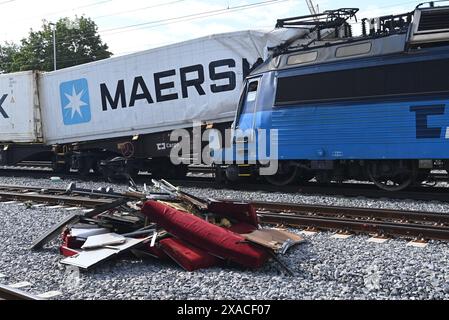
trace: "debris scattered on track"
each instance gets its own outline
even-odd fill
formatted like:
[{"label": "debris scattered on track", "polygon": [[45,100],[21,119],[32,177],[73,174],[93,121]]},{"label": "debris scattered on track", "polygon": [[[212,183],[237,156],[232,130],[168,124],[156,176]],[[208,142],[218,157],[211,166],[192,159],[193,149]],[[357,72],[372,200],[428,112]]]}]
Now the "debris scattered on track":
[{"label": "debris scattered on track", "polygon": [[[224,299],[228,300],[249,299],[407,299],[449,299],[448,267],[446,262],[449,257],[446,242],[429,241],[426,248],[408,247],[408,241],[401,238],[391,238],[383,244],[368,242],[369,236],[361,235],[342,240],[331,238],[335,231],[308,233],[292,227],[289,231],[305,237],[306,242],[293,248],[285,255],[278,258],[294,272],[295,277],[286,277],[276,262],[271,261],[258,270],[250,270],[231,265],[219,266],[194,272],[186,272],[171,260],[163,261],[144,255],[134,258],[135,249],[121,257],[112,259],[86,272],[60,263],[63,258],[59,255],[60,237],[45,245],[44,250],[28,251],[34,239],[65,217],[75,212],[82,214],[85,208],[81,206],[76,210],[67,210],[71,205],[58,209],[49,209],[51,205],[39,204],[25,210],[23,200],[9,205],[6,200],[0,203],[0,216],[2,223],[0,230],[0,271],[4,276],[0,281],[4,285],[26,281],[33,284],[23,290],[36,295],[57,290],[62,294],[52,299],[64,300],[81,299],[93,300],[108,299]],[[449,211],[449,205],[435,202],[382,200],[336,197],[295,195],[280,193],[245,192],[241,191],[186,188],[181,189],[200,198],[227,199],[240,202],[270,201],[276,203],[289,203],[349,207],[357,207],[425,212],[438,212],[445,217]],[[12,184],[24,187],[35,186],[65,190],[69,182],[53,183],[47,179],[13,178],[2,178],[2,184]],[[96,190],[104,186],[104,182],[87,182],[77,180],[77,185]],[[128,185],[121,184],[107,184],[118,191],[127,192]]]},{"label": "debris scattered on track", "polygon": [[147,192],[146,187],[141,192],[133,182],[128,192],[118,193],[110,189],[91,190],[78,188],[72,183],[66,190],[67,195],[74,193],[78,195],[94,195],[107,202],[83,214],[73,214],[64,219],[38,238],[32,246],[33,250],[42,249],[45,244],[62,234],[63,243],[60,247],[60,253],[66,257],[61,263],[86,270],[119,255],[132,254],[138,257],[148,255],[163,260],[172,260],[186,270],[190,271],[229,264],[229,263],[249,268],[261,268],[271,257],[289,274],[293,274],[286,265],[276,258],[276,254],[285,254],[290,247],[304,242],[303,238],[287,231],[273,228],[261,229],[256,209],[250,204],[202,199],[181,191],[164,180],[158,181],[153,180],[154,186],[162,192],[154,193]]}]

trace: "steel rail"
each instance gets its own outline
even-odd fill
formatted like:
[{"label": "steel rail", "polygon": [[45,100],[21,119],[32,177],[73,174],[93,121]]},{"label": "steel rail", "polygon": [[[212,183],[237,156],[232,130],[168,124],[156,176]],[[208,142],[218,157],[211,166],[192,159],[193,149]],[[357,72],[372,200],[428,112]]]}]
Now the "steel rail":
[{"label": "steel rail", "polygon": [[123,195],[115,193],[106,193],[96,190],[80,189],[70,190],[59,188],[52,188],[32,187],[26,186],[28,187],[13,185],[0,185],[0,191],[15,192],[28,193],[46,194],[59,195],[82,196],[102,198],[119,198],[123,196]]},{"label": "steel rail", "polygon": [[90,198],[92,197],[84,196],[85,197],[78,196],[46,194],[16,192],[0,191],[0,199],[3,201],[29,201],[33,202],[51,204],[60,205],[64,204],[65,205],[79,206],[88,207],[95,207],[104,204],[111,203],[113,199]]},{"label": "steel rail", "polygon": [[449,241],[449,228],[445,227],[424,225],[405,223],[398,223],[379,221],[365,221],[343,218],[335,218],[315,216],[306,217],[306,216],[278,214],[260,213],[261,222],[269,224],[280,224],[297,227],[304,227],[331,230],[339,230],[360,233],[374,233],[378,235],[382,235],[399,236],[416,239],[431,239],[436,240]]},{"label": "steel rail", "polygon": [[61,193],[61,194],[66,192],[66,190],[61,188],[49,188],[43,187],[29,186],[9,185],[0,185],[0,190],[7,191],[12,191],[29,192],[50,193]]},{"label": "steel rail", "polygon": [[290,226],[312,228],[330,230],[339,230],[358,233],[374,233],[380,235],[398,236],[410,238],[427,239],[449,241],[449,215],[423,212],[392,210],[364,208],[340,207],[300,204],[275,203],[267,202],[252,202],[253,206],[255,207],[262,223],[275,224],[282,224]]},{"label": "steel rail", "polygon": [[0,285],[0,300],[45,300],[34,295],[30,294],[18,289],[12,288],[8,286]]},{"label": "steel rail", "polygon": [[281,213],[288,213],[312,215],[338,216],[353,217],[367,219],[380,219],[384,220],[388,219],[396,221],[403,220],[401,221],[411,222],[433,224],[438,225],[442,224],[449,225],[449,214],[443,214],[412,211],[406,211],[386,209],[363,208],[355,207],[324,206],[320,205],[296,204],[285,203],[263,202],[252,202],[253,206],[260,212]]}]

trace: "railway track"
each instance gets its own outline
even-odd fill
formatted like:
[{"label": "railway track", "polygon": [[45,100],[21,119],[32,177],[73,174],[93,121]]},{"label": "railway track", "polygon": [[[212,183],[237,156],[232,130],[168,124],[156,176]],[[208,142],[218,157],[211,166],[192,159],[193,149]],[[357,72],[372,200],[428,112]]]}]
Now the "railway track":
[{"label": "railway track", "polygon": [[220,190],[228,190],[258,192],[283,193],[288,194],[297,194],[315,196],[332,196],[355,197],[361,197],[373,199],[409,200],[426,201],[437,201],[447,203],[449,202],[449,188],[439,187],[425,187],[413,188],[408,190],[396,192],[390,192],[377,189],[373,184],[360,183],[350,183],[331,185],[321,185],[314,183],[309,183],[302,185],[291,185],[282,187],[278,187],[259,183],[248,183],[240,185],[234,185],[230,184],[224,185],[220,185],[215,182],[205,178],[193,178],[189,180],[169,180],[172,184],[183,187],[200,188],[208,188]]},{"label": "railway track", "polygon": [[49,205],[64,205],[77,207],[91,208],[112,202],[113,198],[117,198],[117,196],[112,195],[97,194],[93,192],[80,192],[74,191],[69,194],[67,190],[64,189],[54,188],[28,187],[9,185],[0,186],[0,197],[1,201],[15,201],[35,203],[39,203]]},{"label": "railway track", "polygon": [[263,223],[274,224],[279,224],[288,226],[326,230],[332,230],[344,233],[356,233],[371,234],[377,236],[403,237],[415,240],[436,240],[449,241],[449,215],[432,213],[364,208],[342,207],[292,204],[261,202],[253,202],[254,205]]},{"label": "railway track", "polygon": [[[210,168],[194,167],[192,170],[192,175],[181,180],[177,179],[169,179],[172,184],[182,187],[207,188],[222,190],[249,191],[254,192],[275,192],[292,194],[334,196],[355,197],[362,197],[372,199],[412,200],[423,201],[436,201],[449,203],[449,188],[441,187],[414,187],[403,191],[395,192],[391,192],[378,189],[374,184],[368,183],[348,183],[328,185],[321,185],[314,183],[310,183],[299,185],[292,185],[281,187],[273,186],[260,182],[246,182],[239,184],[218,184],[210,175],[211,173]],[[86,176],[79,176],[76,172],[60,175],[48,170],[41,171],[38,167],[32,170],[24,168],[18,169],[11,168],[5,169],[0,169],[0,176],[42,178],[46,179],[56,175],[66,180],[74,180],[96,182],[105,182],[104,178],[98,175],[92,173]],[[134,179],[138,183],[147,183],[151,179],[151,175],[143,173]],[[198,174],[203,174],[203,176],[198,176]]]},{"label": "railway track", "polygon": [[[406,237],[404,238],[449,241],[449,215],[434,213],[364,208],[326,206],[267,202],[252,202],[263,223],[315,229],[354,233],[373,234],[379,236]],[[73,190],[69,192],[65,189],[13,186],[0,186],[0,201],[19,201],[52,205],[71,206],[87,208],[93,208],[103,205],[111,204],[122,196],[118,194],[100,192],[93,190]]]}]

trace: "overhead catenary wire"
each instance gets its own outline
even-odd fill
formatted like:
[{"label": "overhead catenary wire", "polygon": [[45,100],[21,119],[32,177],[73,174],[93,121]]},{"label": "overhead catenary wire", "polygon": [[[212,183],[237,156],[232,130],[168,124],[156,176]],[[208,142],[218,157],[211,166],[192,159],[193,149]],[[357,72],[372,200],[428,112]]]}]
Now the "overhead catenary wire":
[{"label": "overhead catenary wire", "polygon": [[[115,1],[117,0],[101,0],[93,3],[91,3],[84,5],[76,7],[74,7],[62,10],[49,12],[45,12],[37,16],[30,16],[18,19],[11,20],[11,21],[18,22],[27,21],[35,19],[45,19],[49,17],[49,16],[53,16],[59,14],[76,10],[98,6]],[[14,1],[18,1],[16,0],[10,0],[11,2]]]},{"label": "overhead catenary wire", "polygon": [[[109,37],[126,32],[131,32],[144,29],[159,27],[172,24],[209,18],[218,15],[246,10],[250,9],[289,1],[290,0],[272,0],[268,1],[262,1],[244,5],[232,7],[228,3],[226,8],[196,13],[194,14],[152,21],[136,24],[112,28],[104,30],[99,30],[95,36],[89,37],[83,37],[86,38],[94,38],[100,36],[108,38]],[[180,0],[157,4],[149,7],[171,5],[180,2],[187,1],[185,0]],[[416,1],[407,1],[380,7],[378,8],[385,8],[397,6],[413,2]],[[104,0],[82,6],[84,7],[103,4],[114,0]],[[138,8],[136,9],[128,10],[129,12],[134,11],[143,10],[143,8]],[[103,16],[114,16],[115,14],[109,14]],[[131,53],[136,51],[129,51],[125,53]],[[72,39],[75,41],[76,37],[75,35]],[[10,0],[7,2],[11,2],[17,0]],[[119,12],[116,15],[123,14]],[[71,38],[68,38],[69,42]],[[118,54],[124,54],[123,52]],[[138,50],[143,50],[139,48]]]},{"label": "overhead catenary wire", "polygon": [[[250,4],[233,7],[197,13],[189,15],[153,21],[145,22],[143,26],[136,27],[136,25],[131,25],[114,28],[105,30],[99,30],[98,33],[102,36],[107,37],[116,34],[135,31],[137,30],[153,28],[161,26],[202,19],[208,18],[213,16],[253,9],[254,8],[266,6],[285,2],[294,1],[299,1],[297,0],[269,0],[267,1],[262,1]],[[83,36],[83,39],[89,39],[98,37],[98,35],[87,37]],[[73,40],[77,39],[77,37],[66,37],[65,40]]]},{"label": "overhead catenary wire", "polygon": [[93,18],[91,19],[100,19],[108,17],[117,16],[130,13],[137,12],[150,9],[161,7],[168,6],[182,2],[188,1],[186,0],[176,0],[174,1],[156,4],[149,6],[137,8],[129,10],[122,11],[104,15],[91,17]]},{"label": "overhead catenary wire", "polygon": [[249,4],[242,5],[220,9],[213,10],[192,14],[176,17],[158,20],[151,21],[135,24],[102,30],[98,31],[104,33],[115,31],[128,29],[132,28],[134,30],[138,29],[151,28],[153,24],[160,25],[164,25],[168,24],[175,23],[179,20],[188,19],[189,22],[190,19],[197,18],[199,19],[229,12],[241,11],[256,7],[264,6],[282,2],[293,1],[291,0],[268,0],[264,1],[261,1]]},{"label": "overhead catenary wire", "polygon": [[[201,19],[209,18],[213,16],[234,12],[246,10],[257,7],[275,4],[276,3],[291,1],[292,0],[268,0],[240,6],[231,7],[203,12],[177,17],[146,22],[137,24],[130,25],[97,31],[104,37],[107,37],[112,35],[144,29],[154,28],[162,26],[184,22]],[[391,4],[382,8],[393,7],[399,5],[405,4],[404,2],[395,5]],[[360,25],[360,23],[350,23],[356,25]]]}]

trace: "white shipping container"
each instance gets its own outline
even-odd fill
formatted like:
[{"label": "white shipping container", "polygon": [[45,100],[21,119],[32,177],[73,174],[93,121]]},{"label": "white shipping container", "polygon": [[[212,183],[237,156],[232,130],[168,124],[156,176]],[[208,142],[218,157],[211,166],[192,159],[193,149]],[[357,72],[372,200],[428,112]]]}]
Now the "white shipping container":
[{"label": "white shipping container", "polygon": [[40,115],[38,94],[36,80],[36,74],[30,71],[10,74],[0,75],[0,142],[5,143],[33,143],[42,142],[41,114]]},{"label": "white shipping container", "polygon": [[43,74],[40,80],[40,89],[45,141],[50,144],[57,144],[96,140],[166,131],[181,128],[191,127],[194,121],[211,122],[233,121],[245,71],[260,58],[265,59],[267,47],[277,45],[293,35],[292,31],[276,32],[243,31],[231,33],[215,35],[128,55]]}]

